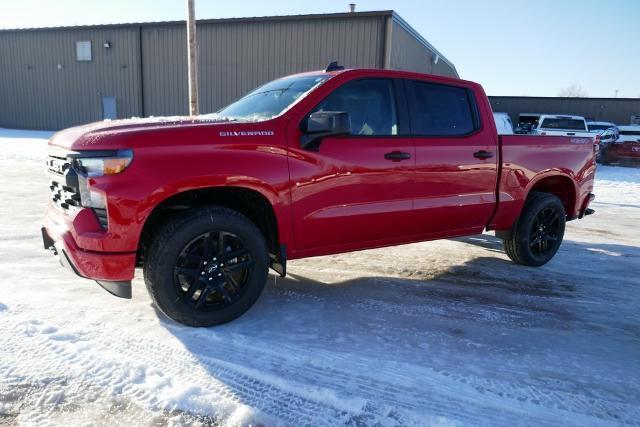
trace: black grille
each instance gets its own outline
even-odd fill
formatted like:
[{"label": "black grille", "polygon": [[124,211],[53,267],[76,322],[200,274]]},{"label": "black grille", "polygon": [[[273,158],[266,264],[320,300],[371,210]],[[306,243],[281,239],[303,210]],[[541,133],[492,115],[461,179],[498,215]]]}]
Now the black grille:
[{"label": "black grille", "polygon": [[72,188],[62,184],[58,181],[52,180],[50,186],[52,203],[65,210],[73,210],[81,207],[80,195]]},{"label": "black grille", "polygon": [[47,160],[47,168],[52,178],[50,182],[51,198],[53,204],[67,211],[71,211],[81,207],[81,202],[80,195],[76,188],[68,185],[66,174],[67,175],[71,165],[68,159],[64,157],[50,155]]},{"label": "black grille", "polygon": [[106,230],[108,227],[108,220],[107,213],[106,209],[93,208],[93,212],[94,211],[99,222],[102,228]]},{"label": "black grille", "polygon": [[[66,212],[72,213],[81,208],[82,208],[81,199],[78,187],[79,186],[78,175],[71,167],[71,163],[65,156],[50,155],[47,160],[47,168],[51,177],[50,186],[52,203]],[[107,209],[94,208],[93,210],[101,226],[105,231],[108,227]]]}]

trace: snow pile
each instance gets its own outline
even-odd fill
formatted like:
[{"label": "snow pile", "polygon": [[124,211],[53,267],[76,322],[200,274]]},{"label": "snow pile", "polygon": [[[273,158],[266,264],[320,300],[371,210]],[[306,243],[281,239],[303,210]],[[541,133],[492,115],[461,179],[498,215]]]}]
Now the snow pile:
[{"label": "snow pile", "polygon": [[233,323],[210,329],[190,329],[167,321],[152,308],[141,278],[135,279],[132,301],[114,298],[92,283],[65,272],[41,246],[39,225],[48,196],[47,178],[43,165],[47,133],[0,130],[0,175],[2,203],[0,207],[0,424],[206,425],[216,423],[231,425],[492,425],[640,425],[640,310],[640,280],[637,274],[640,263],[640,177],[637,169],[599,167],[594,216],[567,224],[566,240],[556,258],[543,268],[522,268],[507,262],[499,241],[490,234],[290,262],[290,276],[284,279],[271,277],[263,296],[247,314]]},{"label": "snow pile", "polygon": [[620,205],[628,204],[637,205],[640,200],[640,168],[616,167],[598,165],[596,176],[596,184],[594,190],[598,201],[613,203]]}]

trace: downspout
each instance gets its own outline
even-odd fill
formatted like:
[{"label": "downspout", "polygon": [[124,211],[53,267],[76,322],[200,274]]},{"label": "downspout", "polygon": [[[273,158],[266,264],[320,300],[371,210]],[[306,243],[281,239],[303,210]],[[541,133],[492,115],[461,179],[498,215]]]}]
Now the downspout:
[{"label": "downspout", "polygon": [[139,93],[139,109],[140,117],[145,117],[144,84],[143,59],[143,52],[142,31],[142,27],[140,24],[138,27],[138,38],[139,46],[138,44],[139,54],[139,86],[140,84]]},{"label": "downspout", "polygon": [[393,20],[393,15],[391,14],[385,17],[384,30],[382,58],[382,69],[390,69],[391,67],[392,36]]}]

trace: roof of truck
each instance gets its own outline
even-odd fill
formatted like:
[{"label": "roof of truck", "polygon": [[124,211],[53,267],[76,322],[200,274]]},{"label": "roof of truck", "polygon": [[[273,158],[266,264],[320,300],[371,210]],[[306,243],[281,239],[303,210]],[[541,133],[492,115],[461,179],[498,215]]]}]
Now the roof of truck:
[{"label": "roof of truck", "polygon": [[587,124],[590,125],[601,125],[606,126],[610,125],[612,127],[616,126],[615,125],[613,122],[599,121],[587,121]]},{"label": "roof of truck", "polygon": [[584,117],[582,116],[573,115],[559,114],[545,114],[540,116],[540,119],[546,118],[563,119],[581,120],[585,120],[586,121]]}]

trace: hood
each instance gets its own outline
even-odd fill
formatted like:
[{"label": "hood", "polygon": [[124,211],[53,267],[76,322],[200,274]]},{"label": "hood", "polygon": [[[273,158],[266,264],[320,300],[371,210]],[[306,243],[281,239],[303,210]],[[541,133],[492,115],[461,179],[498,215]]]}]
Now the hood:
[{"label": "hood", "polygon": [[53,135],[49,141],[49,145],[74,151],[119,148],[121,144],[132,145],[138,145],[149,139],[142,139],[138,142],[134,137],[144,133],[160,133],[164,134],[189,132],[201,127],[215,125],[233,125],[233,127],[245,125],[250,123],[233,122],[228,119],[211,116],[198,116],[194,117],[184,116],[136,118],[117,120],[107,120],[74,127],[63,130]]}]

